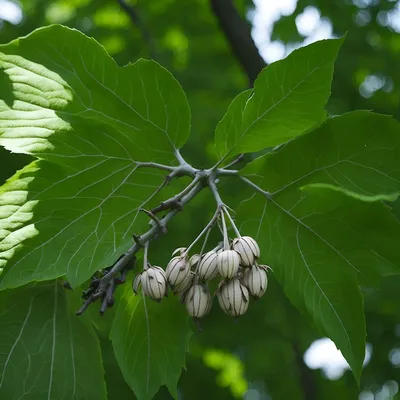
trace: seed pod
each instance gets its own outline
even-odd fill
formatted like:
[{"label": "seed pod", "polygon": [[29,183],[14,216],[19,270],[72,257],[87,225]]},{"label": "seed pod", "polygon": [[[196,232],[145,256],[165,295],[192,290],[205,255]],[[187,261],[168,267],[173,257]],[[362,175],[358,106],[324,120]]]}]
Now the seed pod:
[{"label": "seed pod", "polygon": [[251,267],[254,263],[255,260],[259,258],[260,254],[260,250],[258,245],[256,241],[252,238],[248,236],[242,236],[242,237],[234,239],[232,245],[232,249],[236,251],[240,256],[242,265],[246,267]]},{"label": "seed pod", "polygon": [[232,250],[225,250],[218,254],[217,262],[219,274],[224,278],[230,279],[234,277],[238,271],[240,263],[240,256],[236,251]]},{"label": "seed pod", "polygon": [[138,294],[141,284],[141,277],[142,273],[138,273],[135,277],[132,283],[132,287],[133,291],[135,294],[136,295]]},{"label": "seed pod", "polygon": [[239,279],[233,277],[233,279],[221,282],[218,288],[217,292],[217,296],[219,304],[223,311],[229,315],[234,316],[238,316],[242,315],[247,311],[249,304],[249,293],[247,288],[243,285]]},{"label": "seed pod", "polygon": [[189,264],[190,268],[196,264],[197,264],[200,259],[200,255],[199,254],[195,254],[191,256],[189,260]]},{"label": "seed pod", "polygon": [[187,277],[190,273],[190,269],[189,264],[186,257],[176,256],[171,259],[167,266],[166,271],[166,277],[169,284],[173,289],[177,285],[181,284]]},{"label": "seed pod", "polygon": [[214,279],[218,274],[218,254],[214,251],[209,251],[203,256],[198,268],[198,274],[200,278],[206,281]]},{"label": "seed pod", "polygon": [[156,266],[152,266],[144,270],[141,274],[141,283],[143,290],[144,294],[150,297],[155,300],[160,301],[162,297],[167,296],[167,292],[168,290],[167,286],[167,282],[164,270],[160,267]]},{"label": "seed pod", "polygon": [[207,286],[205,285],[193,285],[189,290],[185,297],[185,302],[187,310],[190,316],[197,318],[200,318],[204,316],[210,311],[212,303],[211,295]]},{"label": "seed pod", "polygon": [[192,286],[194,277],[195,276],[193,272],[191,270],[189,274],[185,279],[185,280],[180,283],[179,285],[175,285],[173,289],[174,293],[180,293],[180,294],[185,292]]},{"label": "seed pod", "polygon": [[183,255],[183,254],[186,250],[186,248],[185,247],[181,247],[176,249],[175,249],[172,254],[172,256],[177,255],[175,254]]},{"label": "seed pod", "polygon": [[252,296],[258,299],[263,296],[267,288],[268,280],[266,270],[267,269],[263,266],[252,265],[251,269],[246,269],[243,276],[243,282],[246,286]]}]

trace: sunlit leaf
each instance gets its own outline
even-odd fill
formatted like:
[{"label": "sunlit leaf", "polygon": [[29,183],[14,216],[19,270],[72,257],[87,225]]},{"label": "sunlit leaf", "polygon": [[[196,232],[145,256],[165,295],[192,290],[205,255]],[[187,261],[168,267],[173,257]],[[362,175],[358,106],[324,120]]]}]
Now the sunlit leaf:
[{"label": "sunlit leaf", "polygon": [[118,67],[98,43],[77,31],[59,26],[51,26],[38,30],[26,37],[0,47],[0,94],[0,144],[15,152],[31,154],[40,157],[39,161],[32,163],[0,189],[0,267],[5,267],[0,287],[15,287],[30,281],[50,279],[66,274],[74,287],[85,280],[96,270],[109,264],[124,249],[129,245],[133,227],[143,229],[144,225],[135,225],[138,210],[145,205],[167,172],[139,169],[136,161],[148,161],[170,163],[174,160],[174,151],[185,143],[190,127],[190,112],[184,92],[171,74],[155,62],[142,60],[122,68]]}]

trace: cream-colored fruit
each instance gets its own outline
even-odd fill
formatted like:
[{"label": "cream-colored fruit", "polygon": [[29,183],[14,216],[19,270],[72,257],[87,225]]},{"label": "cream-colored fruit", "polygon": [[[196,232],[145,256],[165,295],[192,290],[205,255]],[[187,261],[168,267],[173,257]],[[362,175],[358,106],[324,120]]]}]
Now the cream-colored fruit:
[{"label": "cream-colored fruit", "polygon": [[240,256],[236,251],[232,250],[225,250],[218,254],[217,262],[219,274],[224,278],[229,279],[234,277],[237,273],[239,268],[240,262]]},{"label": "cream-colored fruit", "polygon": [[182,283],[189,276],[190,272],[190,267],[186,257],[176,256],[171,259],[167,266],[166,271],[166,277],[168,282],[172,288],[174,288]]},{"label": "cream-colored fruit", "polygon": [[217,252],[213,251],[208,251],[210,252],[205,253],[200,263],[197,271],[200,278],[205,281],[211,280],[215,278],[218,274],[218,256]]},{"label": "cream-colored fruit", "polygon": [[263,266],[259,266],[253,265],[250,269],[246,269],[243,275],[243,282],[246,286],[253,297],[258,298],[262,297],[266,291],[268,283],[266,268]]},{"label": "cream-colored fruit", "polygon": [[254,263],[260,256],[260,250],[258,245],[256,241],[252,238],[248,236],[242,236],[242,237],[234,239],[232,243],[232,249],[236,251],[240,256],[241,260],[241,264],[246,267],[251,267]]},{"label": "cream-colored fruit", "polygon": [[143,291],[145,295],[150,297],[155,300],[160,300],[167,295],[168,288],[167,287],[167,282],[164,270],[160,267],[156,266],[153,266],[148,268],[141,273],[141,283]]},{"label": "cream-colored fruit", "polygon": [[187,293],[185,297],[185,304],[189,315],[195,318],[200,318],[206,315],[210,311],[212,303],[211,295],[207,286],[205,285],[198,285],[198,284],[191,287]]},{"label": "cream-colored fruit", "polygon": [[238,316],[242,315],[247,311],[249,304],[249,293],[247,288],[241,282],[237,277],[232,279],[221,282],[218,288],[217,292],[217,296],[219,304],[223,311],[229,315],[234,316]]}]

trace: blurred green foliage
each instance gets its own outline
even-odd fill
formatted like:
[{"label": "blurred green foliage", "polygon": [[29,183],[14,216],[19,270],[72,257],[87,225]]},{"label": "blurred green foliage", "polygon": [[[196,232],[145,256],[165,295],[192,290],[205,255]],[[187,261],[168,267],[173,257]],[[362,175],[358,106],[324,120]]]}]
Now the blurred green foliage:
[{"label": "blurred green foliage", "polygon": [[[381,281],[378,289],[364,289],[368,340],[373,350],[371,359],[364,369],[359,389],[349,371],[336,381],[328,380],[320,370],[310,370],[303,361],[304,352],[320,335],[298,311],[292,307],[271,273],[269,287],[265,297],[254,304],[246,315],[235,322],[215,308],[202,324],[204,331],[194,335],[187,361],[187,371],[183,372],[179,386],[179,398],[193,400],[211,398],[220,400],[244,397],[248,400],[269,399],[331,399],[356,400],[360,392],[365,393],[361,400],[376,399],[388,399],[396,393],[396,382],[400,382],[400,356],[394,351],[400,347],[400,276]],[[237,61],[232,55],[224,34],[220,30],[207,0],[180,1],[176,0],[137,0],[129,2],[136,9],[154,44],[157,60],[175,74],[186,92],[192,109],[192,136],[183,150],[184,155],[197,167],[207,166],[214,151],[212,140],[215,126],[235,95],[247,87],[247,79]],[[294,14],[280,18],[273,26],[271,38],[292,46],[304,39],[296,27],[296,18],[307,7],[314,7],[332,23],[334,35],[340,36],[347,32],[347,37],[338,58],[328,109],[333,115],[356,109],[368,109],[389,114],[398,114],[400,93],[400,35],[388,22],[390,14],[400,9],[400,2],[385,0],[298,0]],[[0,20],[0,42],[5,43],[44,25],[62,23],[96,38],[120,65],[150,56],[150,46],[138,28],[120,8],[116,0],[19,0],[24,19],[17,25]],[[186,245],[208,219],[213,207],[208,194],[202,193],[171,225],[165,240],[156,242],[152,251],[153,262],[163,264],[173,248]],[[135,399],[123,381],[103,327],[102,340],[109,399]],[[0,177],[1,183],[29,161],[29,157],[12,154],[0,148]],[[228,179],[223,189],[229,195],[226,202],[234,208],[249,194],[242,189],[240,198]],[[255,7],[250,0],[236,0],[236,7],[244,18]],[[367,91],[362,89],[373,77],[379,80],[380,89]],[[167,400],[171,396],[163,388],[155,398]],[[400,216],[400,205],[392,210]]]}]

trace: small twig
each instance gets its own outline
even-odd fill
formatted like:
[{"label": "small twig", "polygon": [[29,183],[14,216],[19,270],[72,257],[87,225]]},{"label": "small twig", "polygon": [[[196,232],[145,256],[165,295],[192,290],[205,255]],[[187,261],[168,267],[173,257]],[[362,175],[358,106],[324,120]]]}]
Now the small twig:
[{"label": "small twig", "polygon": [[156,49],[155,42],[150,32],[147,28],[141,19],[136,9],[132,6],[126,3],[125,0],[117,0],[120,5],[121,9],[125,11],[130,18],[134,26],[136,25],[141,32],[143,39],[147,44],[149,49],[149,53],[151,58],[156,60],[159,59]]},{"label": "small twig", "polygon": [[[132,261],[136,260],[135,254],[143,247],[156,237],[160,230],[159,226],[155,225],[142,235],[139,236],[133,235],[135,242],[117,261],[107,273],[94,285],[96,288],[94,293],[91,293],[81,308],[77,311],[76,315],[81,315],[88,307],[92,303],[100,298],[104,298],[108,292],[108,289],[112,284],[115,288],[115,280],[118,273],[125,279],[126,275],[123,275],[123,270],[131,268]],[[186,204],[192,200],[204,187],[204,181],[199,181],[188,193],[183,196],[181,200],[182,204]],[[177,209],[172,209],[160,220],[161,226],[167,226],[167,223],[180,211]],[[109,296],[109,300],[113,302],[112,296]],[[89,290],[93,290],[91,287]]]},{"label": "small twig", "polygon": [[[231,170],[223,168],[217,168],[217,164],[216,166],[214,166],[216,176],[237,176],[239,175],[239,171],[237,170]],[[216,168],[218,169],[215,169]]]},{"label": "small twig", "polygon": [[89,297],[84,303],[82,307],[76,312],[77,317],[78,316],[82,315],[85,310],[89,307],[89,305],[97,300],[102,297],[102,294],[100,293],[96,293],[89,296]]},{"label": "small twig", "polygon": [[62,283],[63,288],[64,288],[68,290],[73,290],[69,282],[67,281],[66,281]]},{"label": "small twig", "polygon": [[106,308],[111,306],[114,304],[113,295],[115,288],[115,284],[113,280],[111,280],[103,299],[102,305],[100,309],[100,314],[103,315],[105,314]]},{"label": "small twig", "polygon": [[217,203],[217,207],[221,208],[225,205],[221,198],[219,194],[218,189],[215,182],[215,176],[213,175],[211,175],[208,180],[208,185]]},{"label": "small twig", "polygon": [[164,201],[158,206],[149,211],[154,215],[162,211],[163,211],[175,208],[182,210],[183,206],[181,200],[183,196],[190,192],[191,189],[196,186],[199,181],[203,178],[203,175],[197,174],[197,175],[188,186],[184,188],[181,192],[174,196]]},{"label": "small twig", "polygon": [[189,164],[185,160],[180,153],[180,150],[179,149],[175,149],[174,151],[175,157],[176,157],[178,161],[181,166],[185,166]]},{"label": "small twig", "polygon": [[151,211],[149,211],[143,208],[141,208],[140,211],[145,213],[148,217],[152,219],[159,228],[160,230],[163,234],[167,234],[167,228],[163,225],[158,217]]}]

